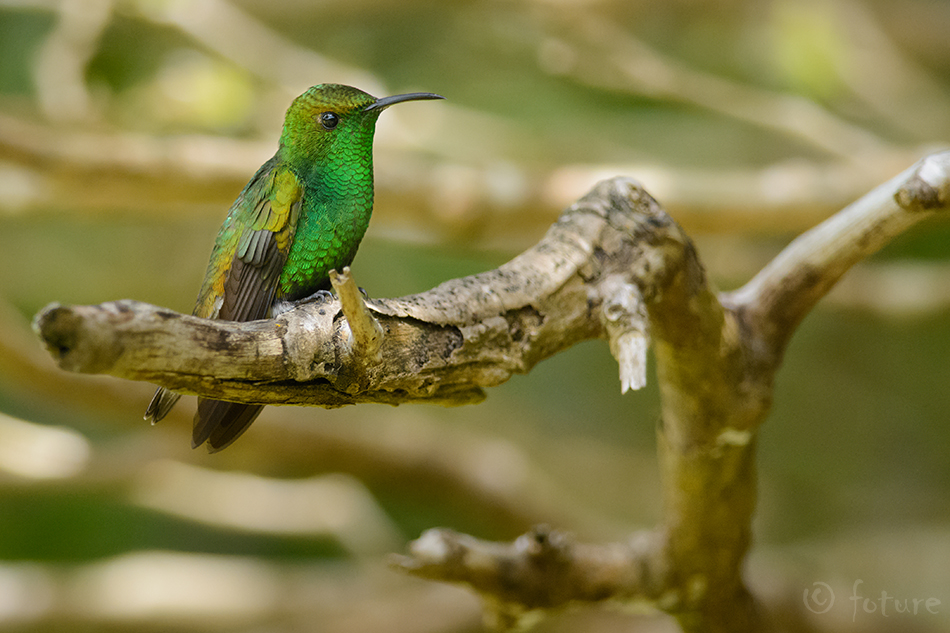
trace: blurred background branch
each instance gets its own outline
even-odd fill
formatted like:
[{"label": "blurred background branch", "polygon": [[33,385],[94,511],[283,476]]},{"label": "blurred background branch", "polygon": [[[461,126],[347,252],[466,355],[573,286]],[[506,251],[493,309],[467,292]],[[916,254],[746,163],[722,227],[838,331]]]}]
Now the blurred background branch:
[{"label": "blurred background branch", "polygon": [[[782,230],[800,230],[814,223],[815,217],[850,201],[921,155],[948,131],[941,115],[950,103],[946,91],[886,35],[865,3],[774,3],[772,16],[749,16],[771,31],[779,79],[803,90],[778,91],[701,69],[662,51],[631,33],[609,4],[601,13],[567,5],[530,4],[514,16],[532,27],[516,45],[532,49],[538,75],[594,88],[597,92],[686,106],[755,131],[786,154],[741,165],[705,164],[701,170],[662,156],[676,149],[644,146],[638,163],[576,163],[576,157],[525,161],[525,155],[578,133],[557,125],[529,131],[518,120],[529,112],[477,111],[457,100],[444,108],[437,125],[428,128],[430,156],[378,162],[383,193],[397,187],[404,194],[402,215],[415,208],[409,221],[383,220],[391,232],[422,223],[450,236],[468,232],[492,245],[525,247],[529,242],[518,239],[525,222],[536,232],[544,231],[553,209],[567,205],[608,174],[634,172],[673,209],[686,227],[715,225],[709,214],[732,213],[734,231],[762,231],[762,218],[781,222]],[[271,151],[281,108],[318,78],[363,86],[371,92],[387,92],[382,80],[367,71],[299,45],[240,6],[221,0],[191,3],[75,2],[26,4],[51,11],[55,25],[38,52],[33,81],[46,124],[35,125],[11,116],[0,127],[0,151],[14,153],[14,164],[49,159],[96,173],[129,170],[159,179],[151,188],[160,189],[170,180],[226,178],[215,199],[225,205],[230,191]],[[183,39],[181,50],[167,52],[152,78],[119,92],[90,82],[103,32],[117,23],[129,28],[176,31]],[[80,130],[49,125],[87,119],[104,121],[114,109],[140,111],[133,129],[171,122],[200,127],[248,115],[251,108],[260,108],[256,135],[269,140],[239,142],[192,137],[165,139],[149,134]],[[48,177],[33,197],[22,192],[6,204],[57,208],[76,200],[111,199],[114,209],[152,211],[152,197],[107,181],[97,197],[74,183]],[[384,148],[420,144],[398,128],[382,135]],[[591,125],[588,146],[614,146],[610,129]],[[185,187],[179,207],[209,199]],[[851,120],[833,106],[863,111]],[[879,68],[891,69],[884,81],[871,81]],[[735,159],[755,148],[736,148]],[[781,213],[781,221],[767,215],[770,208]],[[820,103],[831,93],[841,102]],[[490,34],[506,43],[511,34]],[[453,166],[434,169],[433,161]]]}]

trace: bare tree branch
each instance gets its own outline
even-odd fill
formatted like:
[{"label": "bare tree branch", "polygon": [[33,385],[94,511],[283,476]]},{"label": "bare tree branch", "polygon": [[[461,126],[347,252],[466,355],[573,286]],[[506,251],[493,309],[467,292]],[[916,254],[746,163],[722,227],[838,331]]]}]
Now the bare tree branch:
[{"label": "bare tree branch", "polygon": [[[366,402],[396,403],[418,401],[463,404],[482,398],[481,387],[494,386],[578,341],[605,335],[604,323],[616,319],[614,303],[608,303],[608,314],[601,319],[606,293],[615,293],[618,278],[653,293],[665,258],[665,235],[679,231],[654,201],[629,179],[608,180],[568,210],[538,245],[496,270],[447,282],[428,292],[399,299],[367,301],[384,333],[378,364],[370,358],[351,358],[351,325],[343,318],[339,301],[306,304],[270,320],[244,324],[198,319],[128,300],[93,306],[50,306],[36,317],[35,326],[63,368],[84,373],[104,373],[123,378],[151,381],[182,392],[268,404],[305,404],[328,406]],[[611,328],[618,355],[631,344],[626,336],[634,325]]]},{"label": "bare tree branch", "polygon": [[[947,209],[950,175],[950,152],[930,156],[792,243],[779,257],[743,289],[719,296],[710,285],[690,239],[635,182],[620,177],[602,183],[566,211],[539,244],[494,271],[446,282],[427,293],[396,299],[364,302],[344,278],[336,282],[344,301],[306,304],[270,320],[242,324],[205,321],[127,300],[94,306],[50,306],[36,316],[34,327],[63,368],[155,382],[184,392],[254,403],[335,406],[349,403],[432,401],[456,404],[477,401],[487,388],[584,338],[607,337],[618,360],[640,359],[646,330],[654,347],[663,409],[658,441],[665,509],[660,527],[627,543],[589,546],[542,528],[509,545],[485,543],[446,531],[429,532],[393,564],[414,574],[471,585],[487,602],[492,623],[502,628],[515,626],[526,613],[578,601],[642,600],[675,616],[686,631],[752,631],[760,626],[758,611],[741,575],[756,497],[755,449],[757,431],[770,409],[774,376],[786,345],[799,322],[846,270],[913,224]],[[353,349],[374,347],[374,321],[383,332],[378,360],[353,354]],[[635,384],[641,379],[636,370],[622,380]]]},{"label": "bare tree branch", "polygon": [[874,253],[911,226],[945,209],[950,198],[950,153],[944,152],[929,156],[813,229],[798,237],[783,252],[742,288],[723,297],[723,301],[741,316],[757,337],[761,337],[762,351],[780,357],[796,326],[812,308],[853,265]]},{"label": "bare tree branch", "polygon": [[572,536],[546,527],[538,527],[509,544],[487,542],[448,529],[434,529],[426,532],[410,545],[410,556],[396,555],[389,558],[393,567],[420,577],[469,585],[480,594],[489,598],[486,602],[486,621],[492,628],[506,630],[522,626],[541,610],[559,608],[578,601],[594,602],[607,599],[618,601],[649,600],[658,601],[668,582],[659,535],[651,532],[638,533],[624,543],[593,545],[576,542]]},{"label": "bare tree branch", "polygon": [[[578,584],[573,565],[609,570],[614,562],[600,558],[596,564],[570,547],[554,547],[537,533],[526,535],[510,546],[487,545],[446,532],[429,532],[411,547],[410,556],[394,559],[394,564],[410,573],[468,584],[487,597],[486,602],[501,614],[493,620],[502,627],[514,625],[518,609],[496,607],[513,600],[521,610],[539,605],[525,596],[512,600],[510,587],[523,587],[519,581],[498,578],[512,569],[531,588],[533,574],[543,570],[551,603],[635,596],[676,615],[686,631],[748,631],[759,627],[758,613],[741,579],[741,563],[751,537],[751,520],[756,494],[754,463],[756,430],[769,412],[772,381],[785,346],[800,319],[850,266],[876,250],[901,231],[940,210],[947,210],[950,153],[932,155],[792,244],[762,275],[740,291],[723,297],[724,309],[705,283],[701,267],[687,242],[680,256],[664,262],[669,275],[660,296],[647,296],[664,410],[658,439],[664,483],[665,513],[652,550],[626,560],[626,572],[647,567],[667,571],[650,577],[661,585],[641,586],[638,577],[595,596]],[[779,271],[795,279],[794,271],[810,270],[812,284],[790,283]],[[539,547],[545,560],[555,558],[557,565],[538,565]],[[527,542],[541,543],[533,549],[518,545]],[[619,543],[614,551],[632,554]],[[791,316],[782,316],[782,307],[791,310]]]}]

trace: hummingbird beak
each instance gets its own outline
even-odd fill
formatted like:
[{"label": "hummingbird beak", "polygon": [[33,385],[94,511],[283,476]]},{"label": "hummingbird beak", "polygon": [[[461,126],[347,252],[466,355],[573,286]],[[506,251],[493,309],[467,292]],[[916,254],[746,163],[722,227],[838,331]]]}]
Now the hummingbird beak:
[{"label": "hummingbird beak", "polygon": [[444,97],[433,93],[408,93],[404,94],[391,96],[378,99],[374,102],[364,108],[364,112],[384,109],[394,104],[414,100],[425,100],[444,99]]}]

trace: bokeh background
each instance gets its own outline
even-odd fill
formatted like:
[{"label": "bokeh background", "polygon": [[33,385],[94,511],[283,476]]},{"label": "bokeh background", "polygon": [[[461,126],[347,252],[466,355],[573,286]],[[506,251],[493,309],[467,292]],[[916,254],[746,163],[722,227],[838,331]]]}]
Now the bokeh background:
[{"label": "bokeh background", "polygon": [[[722,290],[740,286],[797,235],[950,139],[950,3],[940,0],[503,1],[9,0],[0,3],[0,631],[460,632],[481,630],[480,604],[468,591],[400,576],[384,560],[430,526],[452,527],[488,539],[511,539],[537,522],[563,527],[585,541],[619,539],[660,519],[654,430],[659,412],[657,385],[621,396],[616,368],[602,340],[580,345],[491,391],[483,404],[466,408],[362,406],[335,410],[270,407],[238,443],[216,456],[189,450],[192,398],[155,428],[141,420],[153,386],[60,372],[30,331],[31,316],[49,302],[87,304],[129,297],[190,312],[217,228],[242,185],[275,148],[285,108],[314,82],[347,82],[378,95],[417,90],[437,91],[449,100],[393,108],[377,126],[377,211],[353,268],[357,281],[375,297],[420,292],[448,278],[493,268],[540,238],[559,212],[600,178],[620,174],[638,177],[694,238],[711,277]],[[760,433],[760,497],[748,581],[786,631],[950,631],[950,221],[921,225],[854,270],[800,327],[777,380],[774,412]],[[669,618],[629,609],[583,608],[545,619],[536,631],[673,631]],[[895,599],[919,608],[898,615]]]}]

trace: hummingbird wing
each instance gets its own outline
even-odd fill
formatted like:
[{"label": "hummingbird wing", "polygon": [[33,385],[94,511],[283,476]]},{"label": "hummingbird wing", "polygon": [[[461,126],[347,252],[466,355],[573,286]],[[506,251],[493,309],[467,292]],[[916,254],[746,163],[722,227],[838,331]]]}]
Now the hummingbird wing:
[{"label": "hummingbird wing", "polygon": [[282,269],[290,249],[299,216],[304,190],[295,174],[275,158],[265,164],[245,187],[232,207],[217,237],[203,284],[196,303],[194,314],[201,317],[235,321],[248,321],[268,317]]},{"label": "hummingbird wing", "polygon": [[[271,308],[281,273],[292,243],[303,198],[303,187],[293,172],[274,157],[260,168],[235,201],[216,239],[205,278],[193,312],[196,316],[236,321],[249,321],[267,317]],[[262,405],[250,405],[199,398],[195,417],[192,443],[194,448],[208,440],[210,452],[218,451],[229,445],[250,426],[262,409]],[[146,418],[154,423],[166,416],[180,395],[159,387],[146,412]]]},{"label": "hummingbird wing", "polygon": [[[204,281],[193,313],[197,316],[237,321],[247,321],[268,317],[281,272],[292,242],[303,197],[303,189],[293,172],[274,158],[263,165],[245,187],[233,205],[216,239]],[[212,451],[220,450],[235,440],[257,418],[262,406],[199,399],[192,445],[197,446],[208,440]],[[177,393],[159,387],[144,416],[154,424],[164,418],[180,397]]]},{"label": "hummingbird wing", "polygon": [[[196,305],[196,315],[233,321],[247,321],[265,318],[269,315],[282,271],[296,230],[304,190],[296,176],[288,167],[273,159],[262,167],[235,202],[217,238],[206,278]],[[263,406],[199,398],[194,423],[192,444],[194,448],[207,441],[210,453],[221,450],[236,440],[258,416]]]}]

